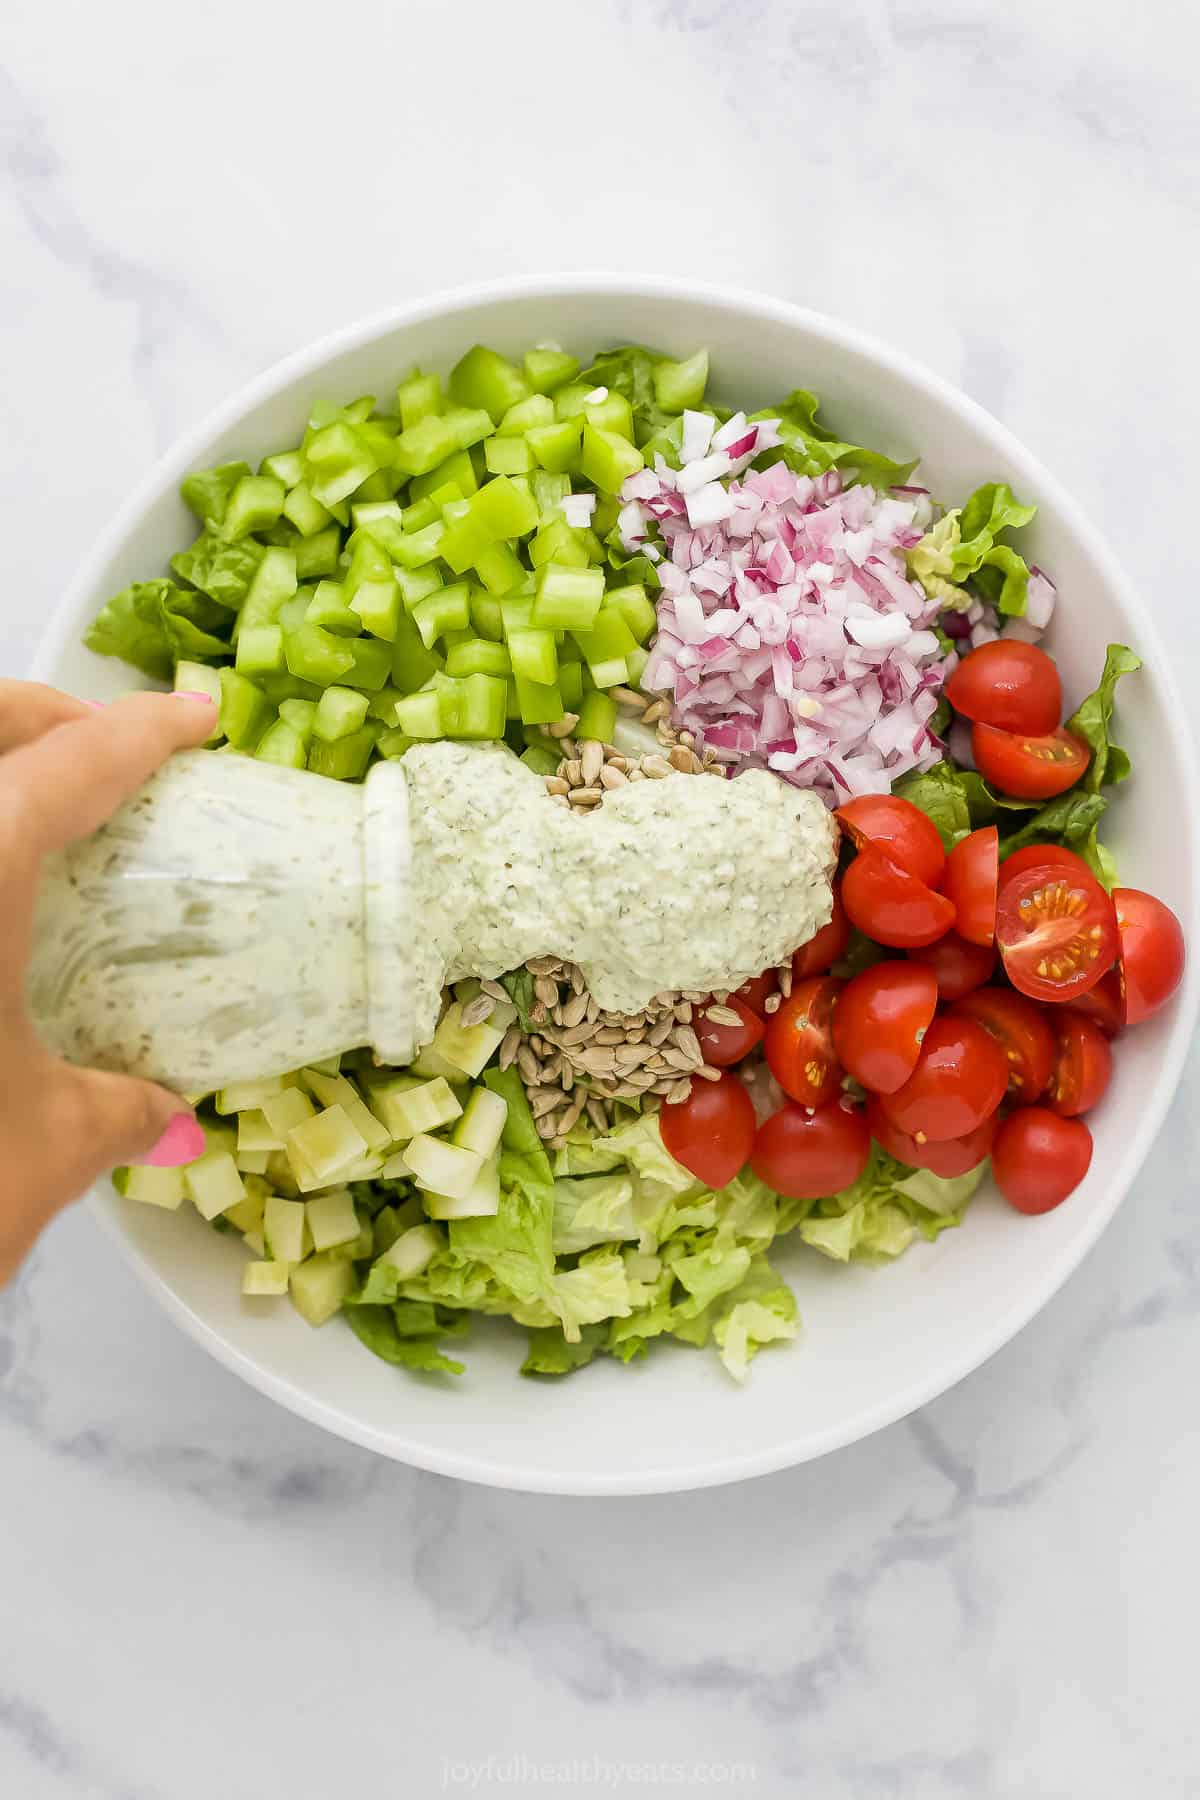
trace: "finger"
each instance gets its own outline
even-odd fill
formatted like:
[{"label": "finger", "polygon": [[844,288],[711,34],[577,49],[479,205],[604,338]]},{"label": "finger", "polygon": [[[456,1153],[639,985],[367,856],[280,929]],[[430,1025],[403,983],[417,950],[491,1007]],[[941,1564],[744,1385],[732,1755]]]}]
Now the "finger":
[{"label": "finger", "polygon": [[7,828],[3,835],[39,856],[91,834],[143,785],[175,750],[203,744],[214,730],[213,702],[205,696],[136,694],[119,700],[103,710],[57,727],[6,756],[0,769],[0,815]]},{"label": "finger", "polygon": [[23,1121],[8,1134],[5,1171],[0,1180],[0,1286],[13,1273],[41,1231],[63,1207],[80,1197],[95,1180],[121,1165],[142,1162],[161,1167],[178,1166],[193,1160],[205,1150],[203,1132],[180,1097],[154,1084],[102,1072],[79,1070],[35,1052],[31,1061],[40,1063],[34,1085],[36,1098]]},{"label": "finger", "polygon": [[83,1192],[96,1178],[118,1166],[139,1162],[159,1167],[178,1167],[204,1153],[204,1136],[191,1108],[176,1094],[152,1082],[111,1073],[56,1064],[62,1089],[57,1105],[62,1122],[62,1141],[57,1154],[56,1182],[63,1202]]},{"label": "finger", "polygon": [[0,755],[36,739],[58,726],[88,719],[94,709],[86,702],[39,683],[0,679]]}]

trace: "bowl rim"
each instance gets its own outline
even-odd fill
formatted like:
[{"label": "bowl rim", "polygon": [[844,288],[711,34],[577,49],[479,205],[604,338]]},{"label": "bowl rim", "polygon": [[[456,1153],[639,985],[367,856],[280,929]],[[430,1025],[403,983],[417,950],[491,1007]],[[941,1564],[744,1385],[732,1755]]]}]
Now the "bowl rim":
[{"label": "bowl rim", "polygon": [[[735,309],[773,324],[808,331],[930,393],[1023,472],[1040,502],[1044,499],[1088,550],[1135,630],[1148,675],[1162,694],[1172,746],[1183,774],[1182,812],[1187,820],[1192,904],[1184,935],[1200,942],[1200,809],[1200,776],[1185,709],[1158,628],[1098,527],[1038,458],[990,412],[925,364],[859,328],[790,301],[730,285],[678,277],[582,270],[512,276],[462,285],[385,308],[322,335],[251,378],[179,436],[154,462],[84,558],[47,622],[30,669],[31,679],[49,679],[107,563],[148,508],[187,471],[205,447],[259,405],[328,362],[398,328],[418,325],[486,304],[586,294],[589,298],[675,300]],[[1078,1268],[1113,1218],[1139,1171],[1177,1090],[1200,1008],[1199,958],[1188,961],[1159,1075],[1086,1229],[991,1327],[957,1357],[943,1360],[908,1387],[818,1432],[779,1439],[761,1450],[731,1455],[719,1451],[682,1467],[625,1467],[586,1476],[486,1461],[405,1438],[401,1424],[386,1432],[364,1424],[263,1366],[227,1340],[172,1289],[128,1236],[97,1185],[88,1196],[89,1208],[165,1311],[223,1366],[299,1416],[369,1450],[432,1472],[495,1487],[578,1496],[610,1496],[673,1492],[726,1484],[786,1469],[855,1443],[927,1404],[981,1366],[1021,1330]]]}]

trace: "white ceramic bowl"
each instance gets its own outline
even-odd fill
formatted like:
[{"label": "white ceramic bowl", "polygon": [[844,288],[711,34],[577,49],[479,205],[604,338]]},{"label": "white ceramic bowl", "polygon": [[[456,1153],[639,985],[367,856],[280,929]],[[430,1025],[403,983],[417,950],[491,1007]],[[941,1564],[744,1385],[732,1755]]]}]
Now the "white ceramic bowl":
[{"label": "white ceramic bowl", "polygon": [[[1089,1178],[1063,1207],[1040,1220],[1017,1217],[991,1193],[976,1200],[967,1224],[882,1270],[837,1267],[810,1253],[782,1251],[780,1262],[797,1290],[804,1327],[798,1344],[761,1354],[744,1389],[735,1388],[711,1353],[666,1349],[629,1368],[605,1361],[556,1384],[519,1379],[520,1334],[498,1328],[474,1333],[460,1381],[412,1379],[371,1358],[338,1321],[315,1333],[288,1307],[241,1301],[238,1248],[189,1215],[162,1214],[97,1190],[92,1203],[160,1302],[206,1349],[266,1394],[328,1429],[397,1459],[467,1479],[532,1490],[598,1494],[674,1490],[729,1481],[798,1463],[867,1435],[945,1390],[1002,1345],[1054,1294],[1104,1228],[1136,1175],[1175,1089],[1196,1015],[1199,957],[1181,994],[1163,1016],[1121,1041],[1112,1093],[1094,1120],[1096,1150]],[[1192,945],[1198,944],[1197,784],[1181,706],[1153,625],[1102,541],[1059,485],[992,417],[927,371],[856,331],[790,305],[716,287],[647,278],[569,276],[504,281],[405,306],[329,337],[258,379],[221,407],[163,459],[91,556],[56,618],[39,657],[38,674],[78,694],[108,697],[129,686],[129,672],[80,648],[80,631],[106,597],[132,579],[157,574],[195,529],[176,492],[186,470],[236,457],[256,458],[300,438],[311,399],[389,392],[412,363],[445,370],[475,340],[512,352],[549,337],[581,352],[637,340],[680,354],[708,345],[719,398],[755,407],[800,385],[820,392],[827,415],[850,439],[922,455],[924,477],[938,495],[959,501],[981,480],[1003,478],[1040,509],[1027,541],[1062,595],[1051,643],[1073,698],[1094,685],[1108,639],[1138,647],[1147,669],[1120,689],[1120,736],[1133,752],[1135,774],[1108,813],[1107,835],[1129,880],[1158,893],[1178,911]]]}]

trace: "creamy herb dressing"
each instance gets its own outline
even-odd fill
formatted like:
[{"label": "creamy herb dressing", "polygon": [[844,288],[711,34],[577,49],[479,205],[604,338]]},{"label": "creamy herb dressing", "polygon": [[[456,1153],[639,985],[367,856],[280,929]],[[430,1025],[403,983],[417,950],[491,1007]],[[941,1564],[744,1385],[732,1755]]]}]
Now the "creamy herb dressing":
[{"label": "creamy herb dressing", "polygon": [[378,764],[360,787],[233,756],[194,751],[177,756],[102,831],[48,863],[40,901],[28,992],[34,1019],[50,1045],[73,1060],[152,1076],[187,1092],[206,1092],[229,1081],[276,1073],[370,1042],[385,1062],[405,1063],[434,1033],[445,983],[471,973],[492,977],[544,953],[579,963],[601,1008],[635,1012],[662,989],[734,987],[804,943],[830,917],[837,830],[819,798],[757,770],[730,782],[682,775],[616,789],[588,818],[549,803],[540,778],[502,747],[440,742],[412,747],[401,762]]}]

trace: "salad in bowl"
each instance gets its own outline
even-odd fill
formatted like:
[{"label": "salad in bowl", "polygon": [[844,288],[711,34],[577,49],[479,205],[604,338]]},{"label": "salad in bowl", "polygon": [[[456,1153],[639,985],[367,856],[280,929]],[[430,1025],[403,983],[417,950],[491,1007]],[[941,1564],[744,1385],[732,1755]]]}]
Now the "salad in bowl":
[{"label": "salad in bowl", "polygon": [[522,1373],[559,1377],[600,1359],[626,1366],[675,1345],[709,1348],[738,1382],[759,1350],[797,1337],[798,1305],[776,1255],[785,1240],[835,1265],[881,1264],[961,1227],[989,1166],[1017,1230],[1071,1200],[1093,1157],[1088,1116],[1118,1075],[1122,1035],[1169,1004],[1185,968],[1181,924],[1106,848],[1105,811],[1131,766],[1113,733],[1120,684],[1141,667],[1134,647],[1096,644],[1091,688],[1070,692],[1041,640],[1059,605],[1054,577],[1022,552],[1038,499],[993,479],[964,492],[929,491],[914,458],[844,440],[806,389],[742,410],[709,399],[709,358],[625,345],[583,358],[543,341],[515,357],[477,343],[448,367],[400,369],[388,394],[313,394],[304,433],[262,458],[196,469],[181,485],[195,528],[170,559],[112,597],[88,628],[88,647],[220,704],[213,751],[350,783],[393,761],[416,793],[436,788],[467,815],[480,770],[529,814],[546,910],[575,879],[576,850],[605,830],[640,870],[629,889],[617,854],[570,903],[585,951],[520,932],[465,969],[443,957],[426,1031],[402,1067],[361,1046],[195,1094],[207,1148],[188,1169],[118,1172],[128,1202],[197,1210],[215,1230],[242,1240],[247,1305],[292,1306],[314,1327],[340,1318],[371,1353],[404,1370],[455,1377],[474,1316],[495,1315],[523,1334]]}]

